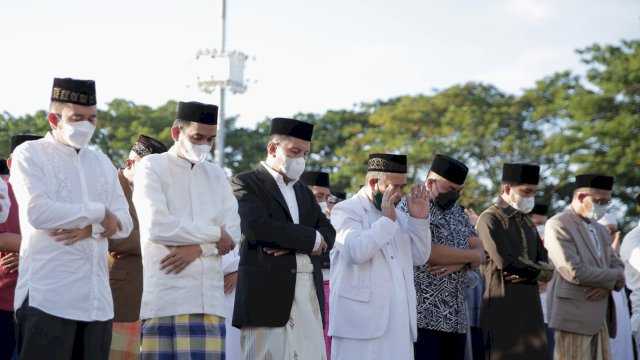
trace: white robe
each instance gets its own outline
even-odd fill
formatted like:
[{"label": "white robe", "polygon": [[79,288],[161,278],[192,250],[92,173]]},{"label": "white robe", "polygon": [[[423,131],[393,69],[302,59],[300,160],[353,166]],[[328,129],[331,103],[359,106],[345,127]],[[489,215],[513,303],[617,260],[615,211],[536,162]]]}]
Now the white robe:
[{"label": "white robe", "polygon": [[617,291],[612,291],[612,296],[615,304],[616,316],[617,334],[615,338],[610,338],[610,347],[612,355],[611,360],[626,360],[633,359],[633,347],[631,329],[631,325],[627,300],[627,297],[624,289]]},{"label": "white robe", "polygon": [[[113,303],[109,282],[107,261],[108,239],[100,234],[105,231],[101,224],[107,207],[118,219],[123,226],[111,239],[127,238],[133,227],[127,202],[118,179],[117,171],[109,159],[102,153],[85,147],[78,151],[60,143],[48,132],[45,138],[23,143],[14,150],[12,158],[11,182],[18,205],[22,239],[20,251],[19,275],[15,292],[14,306],[17,310],[29,295],[29,305],[54,316],[79,321],[104,321],[114,318]],[[92,225],[92,235],[69,246],[57,241],[49,233],[57,229],[79,229]]]},{"label": "white robe", "polygon": [[[241,360],[240,337],[240,330],[232,326],[232,322],[236,289],[234,288],[231,292],[225,295],[226,308],[227,310],[225,320],[226,333],[225,342],[225,360]],[[225,276],[238,271],[238,266],[240,257],[239,252],[239,245],[235,249],[222,257],[222,263],[223,273]]]},{"label": "white robe", "polygon": [[[240,239],[240,222],[237,203],[225,173],[218,165],[206,161],[195,165],[177,155],[177,148],[175,144],[166,153],[147,155],[136,164],[134,183],[133,201],[138,215],[143,266],[143,293],[141,307],[141,319],[145,319],[186,314],[210,314],[226,318],[225,296],[223,289],[222,261],[216,246],[223,228],[237,244]],[[191,245],[201,245],[202,255],[177,274],[167,274],[159,268],[160,261],[171,251],[171,246]]]},{"label": "white robe", "polygon": [[425,264],[429,257],[431,248],[431,235],[428,220],[412,218],[397,210],[397,221],[392,221],[375,208],[366,196],[365,190],[361,189],[354,197],[336,205],[332,212],[332,222],[337,232],[336,241],[331,254],[331,277],[329,334],[332,338],[332,360],[351,359],[413,359],[413,342],[417,339],[416,296],[413,277],[413,267]]}]

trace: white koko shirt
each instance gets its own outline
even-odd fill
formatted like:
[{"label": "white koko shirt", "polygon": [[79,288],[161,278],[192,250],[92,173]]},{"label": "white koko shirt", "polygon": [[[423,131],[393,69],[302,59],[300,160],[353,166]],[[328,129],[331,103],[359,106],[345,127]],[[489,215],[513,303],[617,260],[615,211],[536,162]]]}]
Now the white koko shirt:
[{"label": "white koko shirt", "polygon": [[[100,224],[104,220],[105,208],[110,209],[121,222],[123,228],[111,238],[123,238],[128,236],[133,227],[126,199],[122,191],[114,164],[102,153],[85,147],[78,151],[56,141],[50,132],[45,138],[23,143],[14,150],[12,158],[11,181],[18,205],[22,239],[20,253],[19,275],[15,293],[14,305],[17,310],[28,296],[29,305],[54,316],[80,321],[105,321],[113,318],[114,313],[107,266],[108,240],[100,235],[104,230]],[[92,236],[67,246],[51,237],[50,232],[57,229],[80,229],[92,223]]]},{"label": "white koko shirt", "polygon": [[[210,314],[226,317],[225,300],[223,284],[222,257],[217,254],[216,243],[220,238],[222,226],[237,244],[241,234],[237,203],[225,173],[219,166],[207,161],[195,165],[176,155],[177,149],[176,144],[165,153],[145,156],[136,166],[133,198],[139,221],[143,267],[143,292],[141,314],[142,319],[188,314]],[[190,245],[201,245],[203,254],[178,274],[166,274],[164,270],[160,270],[160,262],[171,250],[173,246]]]}]

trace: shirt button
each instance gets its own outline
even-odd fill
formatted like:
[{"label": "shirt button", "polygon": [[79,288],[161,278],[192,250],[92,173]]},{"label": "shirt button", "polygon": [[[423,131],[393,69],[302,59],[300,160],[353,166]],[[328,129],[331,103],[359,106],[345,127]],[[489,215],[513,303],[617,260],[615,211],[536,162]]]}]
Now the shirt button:
[{"label": "shirt button", "polygon": [[291,271],[292,274],[295,274],[296,273],[296,269],[292,268]]},{"label": "shirt button", "polygon": [[391,256],[391,259],[394,259],[394,256]]}]

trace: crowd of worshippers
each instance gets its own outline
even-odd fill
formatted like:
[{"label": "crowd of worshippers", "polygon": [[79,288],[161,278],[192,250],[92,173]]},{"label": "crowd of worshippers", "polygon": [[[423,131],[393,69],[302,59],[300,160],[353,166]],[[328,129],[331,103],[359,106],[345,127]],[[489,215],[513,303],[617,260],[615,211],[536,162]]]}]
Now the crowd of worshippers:
[{"label": "crowd of worshippers", "polygon": [[[52,130],[42,135],[12,135],[4,180],[0,185],[0,359],[415,359],[634,359],[633,337],[640,326],[640,226],[621,239],[614,216],[607,213],[615,178],[601,174],[575,174],[573,195],[566,209],[547,220],[547,206],[535,203],[540,177],[540,165],[523,163],[504,163],[497,201],[479,214],[459,204],[469,169],[463,162],[440,153],[434,156],[424,183],[408,185],[406,155],[370,153],[363,186],[352,196],[332,191],[328,172],[305,172],[305,161],[311,151],[313,124],[289,118],[273,118],[264,158],[255,169],[228,177],[223,168],[207,160],[217,133],[218,106],[196,102],[179,102],[175,119],[166,119],[174,142],[169,148],[148,134],[141,134],[119,170],[105,154],[88,145],[99,124],[95,83],[89,80],[55,78],[47,118]],[[631,313],[624,287],[630,290]]]}]

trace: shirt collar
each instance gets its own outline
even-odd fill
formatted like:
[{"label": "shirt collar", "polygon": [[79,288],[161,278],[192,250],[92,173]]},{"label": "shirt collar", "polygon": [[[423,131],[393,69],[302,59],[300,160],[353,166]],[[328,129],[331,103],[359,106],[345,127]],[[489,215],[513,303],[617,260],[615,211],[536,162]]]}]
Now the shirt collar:
[{"label": "shirt collar", "polygon": [[520,213],[520,212],[507,203],[504,199],[500,196],[497,201],[496,206],[502,210],[508,217],[512,217]]},{"label": "shirt collar", "polygon": [[291,186],[291,187],[299,180],[290,180],[288,184],[285,183],[283,176],[268,165],[265,161],[261,161],[260,163],[270,174],[273,177],[277,184],[283,186],[287,187]]},{"label": "shirt collar", "polygon": [[85,150],[86,146],[82,148],[78,149],[76,149],[70,146],[65,145],[59,142],[53,135],[51,131],[48,131],[44,138],[45,140],[46,141],[50,143],[61,151],[63,151],[70,155],[73,154],[78,154],[78,155]]},{"label": "shirt collar", "polygon": [[175,163],[180,166],[187,168],[191,168],[195,165],[194,164],[187,160],[183,158],[178,156],[178,147],[177,143],[174,143],[167,152],[171,161]]}]

